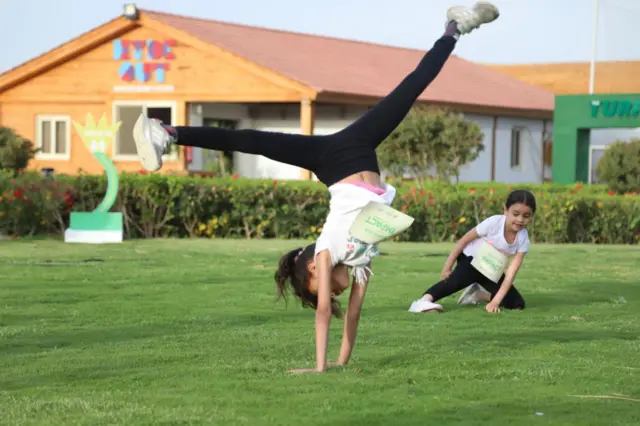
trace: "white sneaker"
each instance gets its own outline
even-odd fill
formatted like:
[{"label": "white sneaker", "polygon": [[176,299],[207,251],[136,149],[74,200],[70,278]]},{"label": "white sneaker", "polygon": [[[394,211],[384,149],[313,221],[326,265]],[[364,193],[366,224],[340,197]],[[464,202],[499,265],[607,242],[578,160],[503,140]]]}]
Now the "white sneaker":
[{"label": "white sneaker", "polygon": [[443,310],[442,306],[438,304],[424,300],[425,299],[420,299],[413,302],[409,308],[409,312],[419,313],[428,312],[442,312]]},{"label": "white sneaker", "polygon": [[488,297],[490,300],[491,293],[489,292],[483,287],[477,283],[473,283],[473,284],[467,287],[459,298],[458,300],[458,304],[463,305],[475,305],[483,301]]},{"label": "white sneaker", "polygon": [[136,122],[134,126],[133,133],[134,140],[137,148],[137,152],[141,163],[145,169],[153,172],[159,170],[162,166],[162,155],[168,153],[170,145],[174,140],[158,119],[151,119],[141,114]]},{"label": "white sneaker", "polygon": [[459,34],[467,34],[484,24],[490,23],[499,17],[499,11],[497,7],[491,3],[487,2],[478,2],[471,8],[464,6],[453,6],[448,9],[447,14],[447,23],[455,20]]}]

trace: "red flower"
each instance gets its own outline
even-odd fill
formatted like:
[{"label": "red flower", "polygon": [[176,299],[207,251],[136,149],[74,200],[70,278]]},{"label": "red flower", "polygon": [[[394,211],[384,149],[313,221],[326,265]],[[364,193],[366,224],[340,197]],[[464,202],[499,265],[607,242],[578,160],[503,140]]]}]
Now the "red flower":
[{"label": "red flower", "polygon": [[475,193],[475,189],[471,188],[469,190],[468,188],[468,193],[471,194]]},{"label": "red flower", "polygon": [[489,192],[491,193],[489,194],[494,194],[495,190],[492,188],[490,188]]},{"label": "red flower", "polygon": [[273,185],[277,185],[278,184],[278,180],[273,180]]},{"label": "red flower", "polygon": [[421,196],[423,196],[427,193],[426,192],[425,190],[421,190],[420,193]]},{"label": "red flower", "polygon": [[410,190],[410,192],[414,195],[415,195],[416,189],[415,187],[411,187]]},{"label": "red flower", "polygon": [[581,190],[583,186],[584,185],[577,185],[576,188],[576,190]]},{"label": "red flower", "polygon": [[238,179],[239,176],[237,176],[239,175],[234,173],[232,176],[232,179]]},{"label": "red flower", "polygon": [[14,197],[16,198],[20,198],[22,197],[22,193],[21,190],[17,189],[14,192]]},{"label": "red flower", "polygon": [[611,190],[609,192],[608,190],[608,195],[612,196],[615,195],[615,192]]},{"label": "red flower", "polygon": [[410,195],[406,194],[402,196],[403,199],[407,199],[410,197],[408,196]]}]

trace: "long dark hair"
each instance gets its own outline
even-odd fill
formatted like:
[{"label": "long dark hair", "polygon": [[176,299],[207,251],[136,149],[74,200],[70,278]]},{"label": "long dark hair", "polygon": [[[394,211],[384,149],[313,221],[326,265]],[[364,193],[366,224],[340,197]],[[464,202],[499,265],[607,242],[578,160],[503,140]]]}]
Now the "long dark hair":
[{"label": "long dark hair", "polygon": [[[313,294],[308,287],[309,273],[307,265],[313,260],[315,251],[315,242],[304,248],[300,247],[290,251],[280,258],[279,264],[274,276],[276,282],[277,288],[278,299],[282,298],[287,301],[286,287],[287,281],[293,295],[299,299],[303,307],[310,307],[317,310],[318,299],[317,294]],[[332,295],[331,300],[331,307],[332,315],[338,318],[342,318],[342,312],[340,303]]]}]

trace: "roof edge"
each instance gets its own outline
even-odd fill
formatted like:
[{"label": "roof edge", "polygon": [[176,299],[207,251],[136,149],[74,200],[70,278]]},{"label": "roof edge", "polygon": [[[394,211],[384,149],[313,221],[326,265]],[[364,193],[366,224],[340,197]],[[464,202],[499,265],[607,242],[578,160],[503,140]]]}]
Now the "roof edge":
[{"label": "roof edge", "polygon": [[111,20],[41,54],[1,74],[0,75],[0,93],[1,93],[78,56],[83,53],[89,51],[97,46],[122,34],[130,31],[140,26],[139,22],[128,20],[121,16]]},{"label": "roof edge", "polygon": [[304,82],[299,81],[287,75],[271,69],[252,60],[239,55],[220,46],[209,41],[202,40],[188,32],[176,27],[153,16],[156,12],[152,12],[144,10],[140,10],[140,21],[143,25],[161,32],[171,32],[178,38],[195,48],[218,55],[250,72],[257,74],[277,85],[289,88],[299,92],[306,98],[310,100],[315,100],[318,94],[323,89],[314,87]]}]

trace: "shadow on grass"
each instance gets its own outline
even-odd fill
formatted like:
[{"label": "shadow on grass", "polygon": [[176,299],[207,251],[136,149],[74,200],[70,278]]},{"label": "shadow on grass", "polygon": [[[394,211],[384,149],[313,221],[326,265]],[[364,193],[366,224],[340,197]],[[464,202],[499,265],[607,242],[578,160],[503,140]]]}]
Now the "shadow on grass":
[{"label": "shadow on grass", "polygon": [[595,404],[591,401],[581,401],[569,396],[563,397],[546,396],[538,399],[531,395],[531,399],[524,401],[510,401],[508,397],[497,401],[459,401],[455,404],[447,404],[447,407],[422,408],[408,406],[403,410],[386,411],[383,407],[369,407],[340,421],[333,420],[330,424],[334,426],[379,425],[385,426],[395,424],[406,426],[422,426],[426,424],[444,424],[448,426],[501,425],[513,424],[522,425],[559,424],[577,424],[587,426],[610,424],[625,421],[631,422],[637,420],[636,407],[629,403],[619,407],[619,411],[612,412],[602,407],[611,407],[610,403]]},{"label": "shadow on grass", "polygon": [[488,341],[499,341],[504,342],[505,346],[513,348],[516,347],[553,343],[570,343],[582,341],[598,341],[617,340],[634,341],[639,339],[638,333],[606,330],[587,331],[565,330],[546,330],[534,331],[526,330],[528,331],[516,332],[484,333],[473,335],[466,335],[460,340],[466,343],[485,343]]},{"label": "shadow on grass", "polygon": [[[214,314],[206,317],[191,320],[139,325],[125,325],[116,327],[100,328],[90,328],[55,331],[44,330],[43,332],[33,333],[28,332],[5,338],[0,345],[0,355],[27,353],[36,353],[49,350],[65,348],[81,348],[99,344],[119,344],[139,340],[152,339],[162,337],[182,337],[189,334],[200,333],[220,333],[231,332],[236,329],[245,329],[285,321],[295,322],[301,318],[308,318],[309,312],[291,311],[289,312],[272,312],[265,314],[236,315],[223,313]],[[8,325],[5,317],[4,324]]]}]

